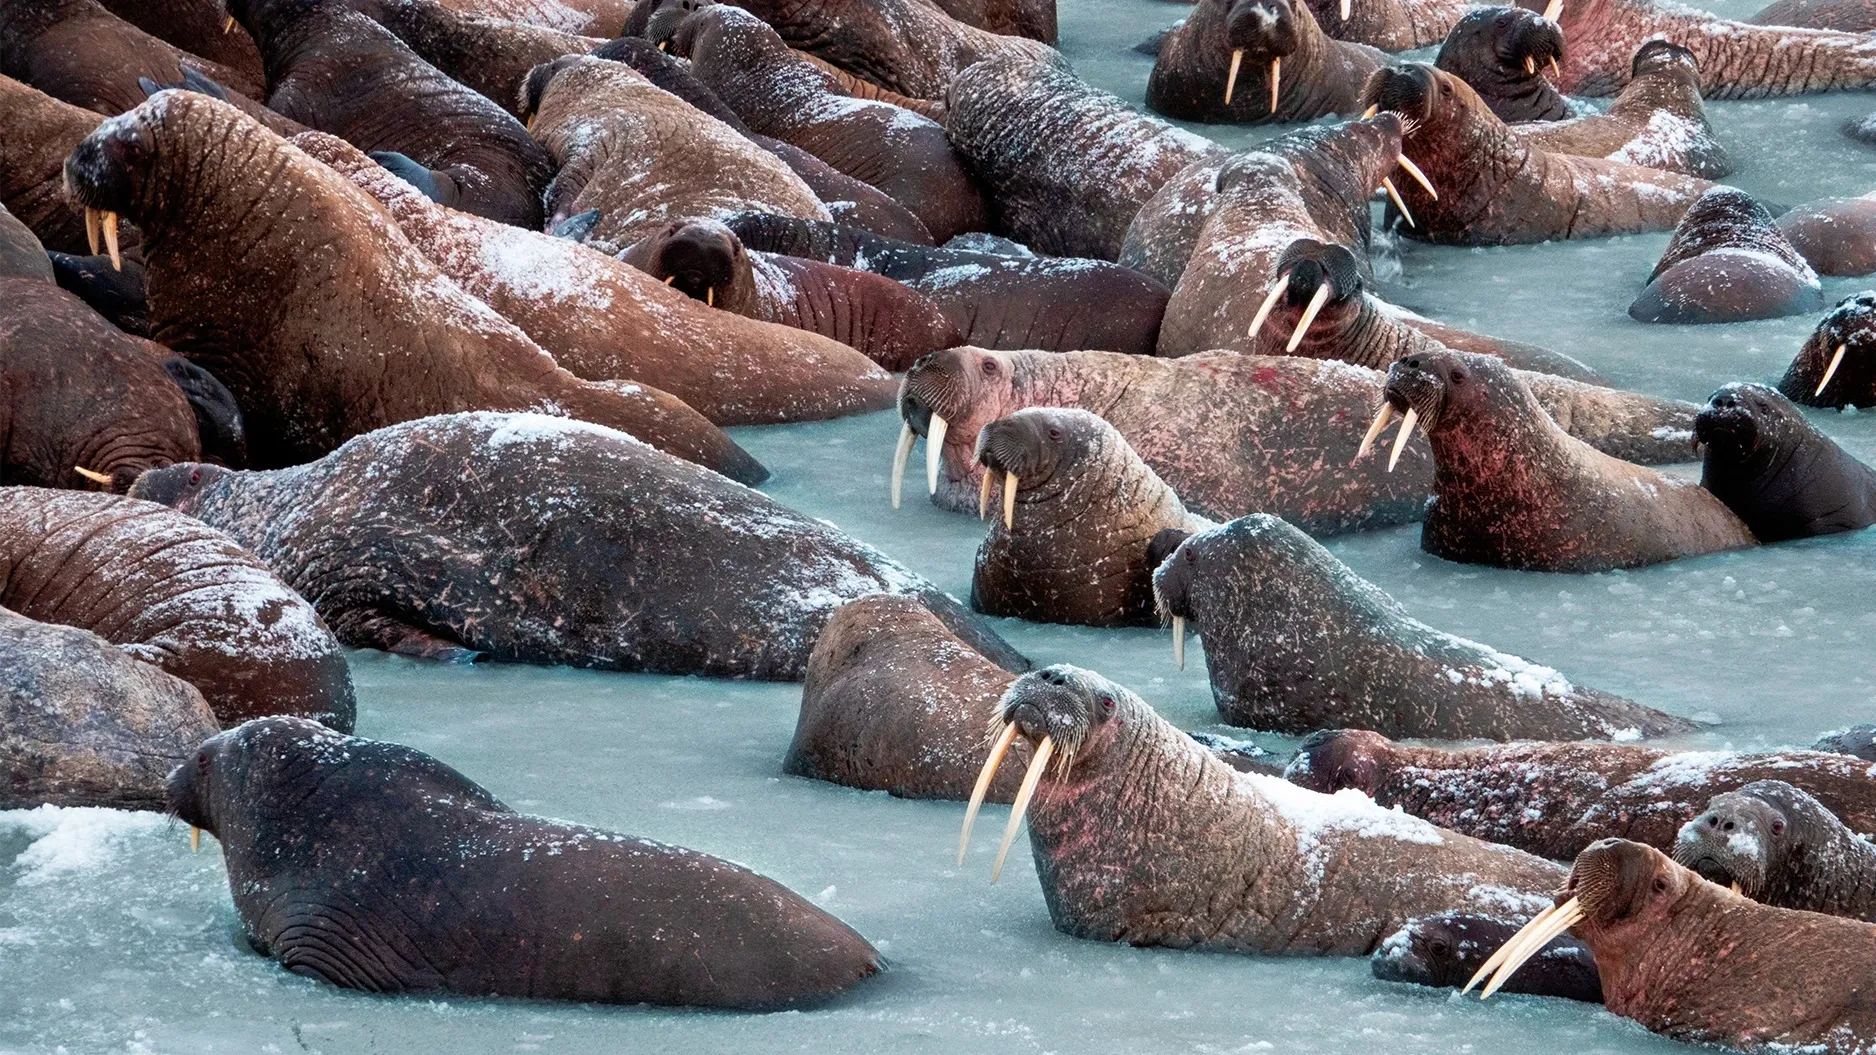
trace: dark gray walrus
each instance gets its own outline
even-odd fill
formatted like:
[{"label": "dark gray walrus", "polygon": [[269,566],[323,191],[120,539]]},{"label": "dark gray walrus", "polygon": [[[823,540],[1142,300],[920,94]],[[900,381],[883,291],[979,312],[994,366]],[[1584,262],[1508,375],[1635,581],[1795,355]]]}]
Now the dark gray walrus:
[{"label": "dark gray walrus", "polygon": [[1721,499],[1765,543],[1862,529],[1876,522],[1876,472],[1817,430],[1787,398],[1768,386],[1735,381],[1716,392],[1696,420],[1694,440],[1705,447],[1702,485]]},{"label": "dark gray walrus", "polygon": [[877,591],[915,595],[973,647],[1020,670],[1027,666],[994,632],[935,588],[861,542],[709,471],[664,454],[612,429],[536,414],[469,413],[420,419],[359,436],[316,463],[268,472],[236,472],[203,465],[180,465],[142,475],[133,490],[226,530],[291,582],[349,645],[456,660],[479,652],[495,660],[738,678],[798,680],[826,618],[844,601]]},{"label": "dark gray walrus", "polygon": [[[1416,920],[1387,938],[1371,959],[1371,974],[1382,980],[1456,989],[1463,987],[1487,959],[1519,931],[1519,925],[1485,915],[1449,912]],[[1601,980],[1593,957],[1582,943],[1564,933],[1548,942],[1503,988],[1504,992],[1557,997],[1593,1003],[1602,1003]]]},{"label": "dark gray walrus", "polygon": [[1876,844],[1854,832],[1812,795],[1782,780],[1761,780],[1713,797],[1702,814],[1682,826],[1672,850],[1674,859],[1712,882],[1727,885],[1760,903],[1876,922]]},{"label": "dark gray walrus", "polygon": [[604,830],[517,814],[480,786],[431,756],[400,745],[336,734],[304,719],[276,718],[253,721],[209,739],[168,778],[168,805],[174,815],[220,840],[236,909],[253,948],[292,971],[346,988],[385,993],[430,993],[757,1009],[786,1007],[830,998],[882,969],[878,953],[855,931],[773,881],[709,855]]}]

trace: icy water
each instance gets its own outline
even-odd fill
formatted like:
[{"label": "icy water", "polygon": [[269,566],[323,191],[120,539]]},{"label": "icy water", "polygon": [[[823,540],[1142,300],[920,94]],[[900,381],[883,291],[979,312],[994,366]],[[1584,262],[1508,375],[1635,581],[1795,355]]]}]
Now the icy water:
[{"label": "icy water", "polygon": [[[1517,996],[1480,1002],[1372,980],[1365,960],[1273,960],[1123,948],[1074,940],[1052,931],[1032,869],[1012,866],[999,887],[987,885],[994,835],[982,835],[963,869],[951,863],[962,806],[904,801],[779,776],[799,701],[799,687],[503,667],[441,668],[370,653],[354,656],[362,735],[408,743],[440,756],[518,808],[672,841],[737,859],[803,892],[865,933],[893,963],[889,974],[826,1009],[763,1015],[364,996],[289,976],[244,948],[213,842],[191,857],[183,829],[151,815],[45,810],[0,815],[0,1052],[629,1052],[1008,1053],[1315,1052],[1641,1053],[1683,1050],[1599,1009]],[[1719,721],[1689,745],[1749,748],[1808,743],[1821,731],[1875,718],[1876,533],[1791,544],[1626,573],[1578,577],[1509,573],[1447,564],[1421,554],[1411,527],[1338,540],[1330,548],[1429,622],[1658,707]],[[1661,235],[1501,250],[1405,249],[1386,296],[1437,317],[1570,352],[1629,388],[1698,400],[1733,379],[1775,380],[1816,320],[1807,318],[1716,328],[1642,327],[1623,314],[1667,240]],[[896,513],[885,501],[895,420],[886,416],[737,433],[775,473],[770,493],[873,543],[961,597],[982,526],[913,501]],[[1876,107],[1876,94],[1710,105],[1721,135],[1739,163],[1735,184],[1786,203],[1876,188],[1876,153],[1838,135],[1839,123]],[[1000,629],[1037,661],[1087,664],[1133,687],[1181,726],[1217,728],[1200,661],[1176,672],[1165,632],[1087,630],[1005,623]],[[1151,61],[1127,49],[1186,10],[1154,0],[1062,0],[1063,45],[1083,76],[1138,103]],[[1865,460],[1876,460],[1876,415],[1821,414],[1813,420]],[[1223,140],[1247,144],[1270,132],[1208,129]],[[1000,830],[1004,810],[990,806],[979,832]],[[1832,300],[1865,284],[1833,281]]]}]

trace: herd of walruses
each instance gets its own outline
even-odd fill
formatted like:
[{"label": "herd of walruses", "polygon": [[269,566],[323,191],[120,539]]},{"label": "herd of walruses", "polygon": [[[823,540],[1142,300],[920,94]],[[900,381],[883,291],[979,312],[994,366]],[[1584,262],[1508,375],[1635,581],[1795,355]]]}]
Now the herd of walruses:
[{"label": "herd of walruses", "polygon": [[[1642,743],[1696,724],[1420,622],[1317,539],[1415,522],[1432,557],[1537,573],[1600,572],[1867,528],[1876,521],[1876,477],[1799,409],[1876,406],[1876,292],[1830,308],[1777,385],[1727,383],[1703,406],[1621,390],[1571,356],[1417,315],[1375,295],[1379,233],[1467,247],[1673,232],[1628,314],[1643,322],[1720,323],[1824,312],[1821,277],[1876,274],[1876,196],[1779,206],[1720,183],[1734,164],[1702,101],[1876,88],[1876,2],[1784,0],[1744,23],[1653,0],[1551,0],[1549,7],[1473,7],[1460,0],[1203,0],[1148,49],[1147,112],[1083,81],[1058,51],[1052,0],[0,0],[0,807],[98,806],[165,811],[218,841],[247,942],[289,970],[353,989],[752,1009],[815,1006],[886,967],[866,938],[816,905],[746,867],[663,843],[518,813],[435,757],[352,734],[358,710],[345,650],[804,684],[785,773],[903,796],[967,801],[959,862],[983,801],[1012,803],[993,876],[1023,825],[1056,928],[1090,940],[1257,954],[1371,955],[1378,978],[1590,1000],[1677,1039],[1748,1049],[1876,1052],[1876,747],[1864,726],[1766,754],[1671,752]],[[894,506],[912,474],[941,508],[989,521],[964,603],[839,528],[754,491],[769,471],[723,430],[893,410],[904,420],[891,467]],[[1135,692],[1085,668],[1033,667],[984,616],[1101,627],[1171,624],[1177,659],[1195,629],[1223,722],[1306,739],[1287,766],[1170,724]],[[1300,124],[1245,151],[1168,121]],[[1659,470],[1693,451],[1701,479]]]}]

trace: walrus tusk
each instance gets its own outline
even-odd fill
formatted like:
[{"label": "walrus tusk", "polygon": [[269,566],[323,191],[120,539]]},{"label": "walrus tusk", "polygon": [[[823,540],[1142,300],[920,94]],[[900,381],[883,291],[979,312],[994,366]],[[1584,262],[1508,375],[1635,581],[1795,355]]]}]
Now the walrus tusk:
[{"label": "walrus tusk", "polygon": [[1584,918],[1585,912],[1578,899],[1573,897],[1558,908],[1555,913],[1541,921],[1526,925],[1512,940],[1518,946],[1506,958],[1481,993],[1481,1000],[1487,999],[1506,983],[1521,966],[1535,955],[1551,940],[1564,932]]},{"label": "walrus tusk", "polygon": [[231,33],[236,25],[236,18],[231,14],[225,16],[223,27],[224,35]]},{"label": "walrus tusk", "polygon": [[988,789],[1001,762],[1017,735],[1017,725],[1008,722],[995,742],[975,784],[967,809],[961,833],[957,861],[961,865],[964,860],[972,828]]},{"label": "walrus tusk", "polygon": [[1232,98],[1243,55],[1243,49],[1235,49],[1232,54],[1230,62],[1224,96],[1224,105],[1229,106]]},{"label": "walrus tusk", "polygon": [[199,853],[201,834],[201,830],[199,827],[191,826],[190,831],[190,844],[192,853]]},{"label": "walrus tusk", "polygon": [[1014,474],[1005,472],[1003,479],[1002,508],[1004,523],[1007,531],[1013,531],[1013,513],[1016,494],[1019,484],[1018,477]]},{"label": "walrus tusk", "polygon": [[91,470],[82,466],[73,466],[75,471],[84,478],[109,486],[113,481],[111,476]]},{"label": "walrus tusk", "polygon": [[1174,656],[1178,669],[1183,670],[1185,666],[1184,649],[1185,629],[1185,618],[1180,616],[1173,616],[1172,621]]},{"label": "walrus tusk", "polygon": [[1278,98],[1279,94],[1281,57],[1272,59],[1271,72],[1270,95],[1270,112],[1273,117],[1278,114]]},{"label": "walrus tusk", "polygon": [[97,256],[100,246],[100,218],[99,211],[87,206],[84,211],[85,223],[90,255]]},{"label": "walrus tusk", "polygon": [[102,234],[114,271],[122,271],[122,263],[119,246],[118,227],[118,214],[113,211],[105,211],[102,215]]},{"label": "walrus tusk", "polygon": [[1406,444],[1413,433],[1417,418],[1417,410],[1410,406],[1406,411],[1387,464],[1387,470],[1390,474],[1394,469]]},{"label": "walrus tusk", "polygon": [[1555,22],[1561,15],[1563,8],[1563,0],[1549,0],[1542,17],[1549,21]]},{"label": "walrus tusk", "polygon": [[1415,227],[1416,225],[1411,213],[1405,204],[1391,178],[1383,177],[1382,186],[1408,226]]},{"label": "walrus tusk", "polygon": [[1558,909],[1558,905],[1553,903],[1540,911],[1522,928],[1490,955],[1459,992],[1462,996],[1469,992],[1504,962],[1515,946],[1520,935],[1554,915]]},{"label": "walrus tusk", "polygon": [[991,881],[993,885],[998,881],[1006,857],[1018,829],[1023,821],[1026,810],[1054,749],[1052,736],[1045,736],[1038,745],[1029,768],[1013,801],[1009,820],[993,866]]},{"label": "walrus tusk", "polygon": [[1822,378],[1814,392],[1814,398],[1820,395],[1829,382],[1840,365],[1846,353],[1847,344],[1839,344]]},{"label": "walrus tusk", "polygon": [[1730,885],[1731,891],[1735,894],[1741,894],[1743,893],[1741,885],[1738,881],[1734,880]]},{"label": "walrus tusk", "polygon": [[1372,448],[1374,443],[1394,417],[1395,411],[1391,403],[1384,400],[1369,428],[1363,437],[1354,460],[1357,461],[1366,456]]},{"label": "walrus tusk", "polygon": [[672,286],[676,279],[677,275],[671,275],[664,280],[664,284],[668,286]]},{"label": "walrus tusk", "polygon": [[983,472],[980,485],[979,508],[979,517],[980,521],[984,520],[987,516],[988,505],[991,488],[991,470],[986,467]]},{"label": "walrus tusk", "polygon": [[1528,75],[1535,75],[1536,71],[1536,64],[1533,56],[1527,55],[1524,60],[1524,64]]},{"label": "walrus tusk", "polygon": [[1332,289],[1326,278],[1315,292],[1304,311],[1286,346],[1286,353],[1293,353],[1299,346],[1307,331],[1329,298]]},{"label": "walrus tusk", "polygon": [[1549,64],[1556,77],[1561,80],[1561,71],[1559,63],[1555,57],[1551,56],[1549,59]]},{"label": "walrus tusk", "polygon": [[1271,286],[1265,299],[1260,306],[1247,332],[1247,337],[1255,337],[1260,331],[1273,309],[1286,284],[1286,274],[1279,274]]},{"label": "walrus tusk", "polygon": [[1373,118],[1378,114],[1379,110],[1378,104],[1372,104],[1363,113],[1361,119],[1366,120]]},{"label": "walrus tusk", "polygon": [[944,418],[932,413],[926,439],[926,462],[929,494],[935,495],[942,455],[942,449],[948,426]]},{"label": "walrus tusk", "polygon": [[1400,154],[1397,159],[1399,166],[1415,179],[1427,192],[1431,199],[1437,201],[1439,197],[1438,192],[1423,171],[1409,158],[1404,154]]},{"label": "walrus tusk", "polygon": [[1341,0],[1340,7],[1340,18],[1345,22],[1350,20],[1352,13],[1352,0]]},{"label": "walrus tusk", "polygon": [[709,306],[714,307],[714,286],[706,287],[706,305]]},{"label": "walrus tusk", "polygon": [[524,130],[531,134],[538,114],[530,113],[524,123]]},{"label": "walrus tusk", "polygon": [[901,507],[902,483],[910,453],[916,438],[913,431],[908,423],[902,423],[902,429],[895,450],[893,461],[891,484],[891,503],[894,510]]}]

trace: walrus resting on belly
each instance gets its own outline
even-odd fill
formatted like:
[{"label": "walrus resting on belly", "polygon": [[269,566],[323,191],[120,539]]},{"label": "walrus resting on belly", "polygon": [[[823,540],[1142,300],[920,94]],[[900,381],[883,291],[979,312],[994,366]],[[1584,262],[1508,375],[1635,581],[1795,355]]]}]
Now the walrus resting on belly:
[{"label": "walrus resting on belly", "polygon": [[1292,734],[1339,727],[1370,729],[1387,736],[1465,740],[1632,738],[1691,730],[1693,723],[1566,680],[1559,672],[1443,632],[1412,618],[1391,597],[1361,578],[1308,536],[1277,517],[1254,514],[1184,539],[1152,576],[1158,612],[1173,621],[1175,653],[1183,667],[1183,630],[1189,620],[1204,638],[1207,670],[1220,717],[1230,724]]},{"label": "walrus resting on belly", "polygon": [[517,814],[480,786],[432,756],[400,745],[336,734],[304,720],[277,718],[252,722],[209,739],[168,778],[167,803],[176,817],[219,840],[241,926],[254,948],[291,971],[342,987],[382,993],[432,993],[753,1009],[779,1008],[825,1000],[883,969],[878,953],[852,929],[775,882],[743,867],[694,851],[581,825]]},{"label": "walrus resting on belly", "polygon": [[[102,122],[96,113],[58,100],[20,81],[0,75],[0,202],[31,230],[47,250],[77,254],[93,252],[83,214],[70,206],[63,188],[64,159]],[[140,243],[140,235],[128,223],[119,232],[120,248],[127,253]]]},{"label": "walrus resting on belly", "polygon": [[[1031,846],[1050,915],[1057,929],[1080,938],[1153,946],[1261,954],[1366,955],[1409,920],[1442,911],[1491,909],[1520,920],[1542,903],[1539,893],[1560,880],[1560,866],[1508,848],[1493,846],[1377,807],[1356,795],[1320,796],[1271,777],[1236,772],[1162,718],[1135,694],[1090,671],[1060,664],[1022,677],[1003,695],[1001,731],[986,766],[995,766],[1009,742],[1026,739],[1035,751],[1005,832],[1005,851],[1027,812]],[[965,824],[966,850],[974,803]]]},{"label": "walrus resting on belly", "polygon": [[1368,435],[1376,438],[1396,411],[1402,413],[1401,436],[1423,426],[1435,458],[1435,497],[1422,532],[1422,549],[1443,559],[1526,570],[1581,573],[1633,567],[1755,545],[1751,530],[1714,495],[1697,485],[1604,454],[1564,432],[1544,411],[1528,387],[1498,359],[1443,351],[1410,355],[1390,367],[1384,403]]},{"label": "walrus resting on belly", "polygon": [[517,93],[520,85],[534,67],[568,54],[589,53],[606,39],[469,13],[440,0],[349,0],[354,7],[391,32],[422,59],[455,80],[471,88],[519,118]]},{"label": "walrus resting on belly", "polygon": [[[1487,960],[1520,930],[1519,926],[1491,916],[1462,913],[1443,913],[1413,921],[1384,941],[1371,958],[1371,972],[1377,979],[1441,988],[1462,988]],[[1602,1003],[1601,980],[1588,947],[1566,934],[1551,938],[1501,989],[1507,993],[1549,996],[1591,1003]]]},{"label": "walrus resting on belly", "polygon": [[1876,922],[1876,844],[1852,831],[1813,796],[1782,780],[1762,780],[1714,797],[1703,813],[1682,827],[1672,849],[1674,860],[1710,880],[1764,904]]},{"label": "walrus resting on belly", "polygon": [[1564,57],[1564,37],[1557,24],[1537,13],[1514,7],[1477,7],[1458,21],[1442,43],[1433,65],[1467,83],[1494,114],[1507,123],[1562,121],[1576,114],[1542,70],[1547,65],[1554,67]]},{"label": "walrus resting on belly", "polygon": [[764,496],[609,429],[542,415],[481,413],[431,417],[360,436],[318,462],[272,472],[239,473],[202,466],[179,466],[144,474],[133,493],[170,505],[232,534],[313,602],[343,641],[355,646],[462,660],[477,652],[501,661],[768,680],[799,680],[825,619],[844,601],[877,591],[915,596],[975,649],[1022,670],[1023,660],[979,620],[925,581],[828,524],[791,512]]},{"label": "walrus resting on belly", "polygon": [[1849,32],[1876,32],[1876,8],[1867,0],[1775,0],[1745,21],[1751,24],[1837,30]]},{"label": "walrus resting on belly", "polygon": [[1718,186],[1710,189],[1688,208],[1643,291],[1627,309],[1630,317],[1642,322],[1675,323],[1723,323],[1806,314],[1821,308],[1824,302],[1819,277],[1780,232],[1768,210],[1750,195],[1730,187]]},{"label": "walrus resting on belly", "polygon": [[1760,905],[1707,881],[1650,846],[1610,838],[1590,846],[1579,855],[1552,911],[1519,934],[1525,944],[1499,966],[1495,981],[1516,972],[1531,945],[1568,928],[1595,956],[1607,1009],[1673,1039],[1758,1051],[1802,1051],[1830,1055],[1860,1055],[1869,1051],[1876,1034],[1876,1008],[1868,993],[1869,979],[1876,975],[1876,924]]},{"label": "walrus resting on belly", "polygon": [[43,804],[162,810],[167,770],[190,756],[198,744],[219,729],[215,716],[196,688],[85,629],[32,620],[0,607],[0,761],[0,809],[29,809]]},{"label": "walrus resting on belly", "polygon": [[1723,178],[1732,171],[1731,161],[1708,121],[1702,98],[1699,68],[1692,53],[1674,44],[1654,39],[1638,49],[1633,62],[1634,77],[1604,112],[1555,122],[1512,126],[1510,130],[1534,147],[1559,153],[1612,160],[1709,179]]},{"label": "walrus resting on belly", "polygon": [[356,707],[349,672],[338,644],[311,606],[231,538],[191,518],[150,503],[109,495],[19,487],[0,488],[0,605],[30,619],[93,631],[135,657],[195,686],[225,726],[261,715],[300,713],[347,731],[352,727]]},{"label": "walrus resting on belly", "polygon": [[1289,780],[1324,794],[1353,787],[1385,807],[1396,807],[1437,824],[1553,859],[1568,859],[1596,839],[1617,836],[1671,850],[1681,826],[1701,812],[1712,796],[1764,779],[1785,779],[1817,797],[1860,834],[1876,833],[1876,781],[1869,762],[1850,755],[1798,750],[1753,754],[1722,752],[1672,752],[1630,744],[1522,743],[1452,750],[1394,743],[1371,731],[1322,731],[1304,740],[1286,773]]},{"label": "walrus resting on belly", "polygon": [[184,51],[122,19],[93,0],[12,0],[0,9],[0,72],[30,83],[45,93],[109,117],[135,107],[144,99],[137,79],[145,76],[163,84],[181,80],[184,70],[192,70],[253,99],[260,95],[265,84],[253,73],[229,67]]},{"label": "walrus resting on belly", "polygon": [[1845,298],[1826,314],[1788,368],[1777,387],[1787,398],[1804,405],[1835,408],[1876,406],[1876,292],[1863,292]]},{"label": "walrus resting on belly", "polygon": [[1370,46],[1337,40],[1325,33],[1305,0],[1199,0],[1190,16],[1170,29],[1159,48],[1147,85],[1146,102],[1152,110],[1178,120],[1239,123],[1308,121],[1325,115],[1356,112],[1366,78],[1386,64],[1388,57]]},{"label": "walrus resting on belly", "polygon": [[1697,420],[1693,439],[1706,447],[1702,486],[1716,495],[1765,542],[1858,530],[1876,523],[1876,470],[1862,463],[1816,429],[1793,404],[1768,386],[1735,382],[1716,392]]},{"label": "walrus resting on belly", "polygon": [[1778,218],[1777,225],[1782,234],[1814,270],[1823,275],[1853,277],[1876,273],[1876,195],[1853,198],[1822,198],[1794,207]]},{"label": "walrus resting on belly", "polygon": [[971,606],[986,614],[1093,626],[1155,625],[1151,572],[1163,553],[1150,555],[1156,537],[1168,529],[1190,532],[1211,527],[1211,522],[1189,514],[1176,494],[1153,473],[1112,426],[1085,410],[1031,407],[985,425],[976,439],[977,460],[987,469],[979,499],[985,515],[1000,495],[1001,513],[977,553],[971,591]]}]

